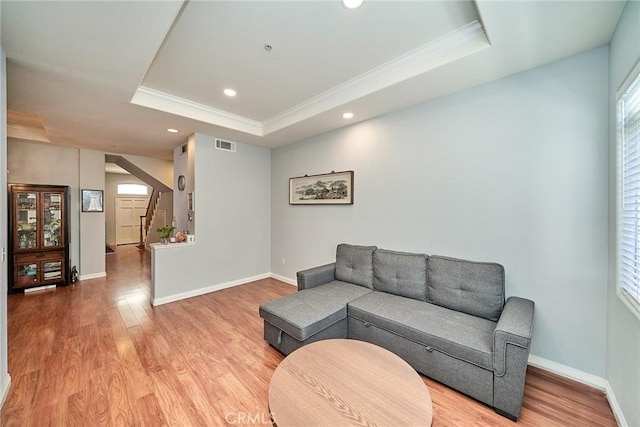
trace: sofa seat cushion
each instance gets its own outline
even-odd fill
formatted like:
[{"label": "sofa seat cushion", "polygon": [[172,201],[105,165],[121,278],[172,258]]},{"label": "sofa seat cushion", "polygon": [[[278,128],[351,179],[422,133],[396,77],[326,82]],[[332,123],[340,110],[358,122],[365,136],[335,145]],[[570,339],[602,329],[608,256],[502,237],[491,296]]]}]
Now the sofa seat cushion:
[{"label": "sofa seat cushion", "polygon": [[366,287],[372,289],[373,287],[373,253],[377,248],[374,246],[361,246],[345,244],[338,244],[336,252],[335,278],[338,280]]},{"label": "sofa seat cushion", "polygon": [[427,263],[428,301],[444,307],[494,321],[498,320],[502,311],[505,300],[505,275],[503,266],[495,263],[474,262],[465,260],[438,256],[429,256]]},{"label": "sofa seat cushion", "polygon": [[489,370],[493,371],[493,333],[497,323],[425,302],[375,291],[349,303],[348,308],[348,316],[376,326],[456,358]]},{"label": "sofa seat cushion", "polygon": [[377,249],[373,255],[373,287],[376,290],[423,301],[427,301],[427,256],[422,254],[416,254]]},{"label": "sofa seat cushion", "polygon": [[370,292],[368,288],[339,281],[332,282],[294,293],[263,304],[259,308],[260,317],[298,340],[303,341],[320,331],[345,318],[347,314],[347,303]]}]

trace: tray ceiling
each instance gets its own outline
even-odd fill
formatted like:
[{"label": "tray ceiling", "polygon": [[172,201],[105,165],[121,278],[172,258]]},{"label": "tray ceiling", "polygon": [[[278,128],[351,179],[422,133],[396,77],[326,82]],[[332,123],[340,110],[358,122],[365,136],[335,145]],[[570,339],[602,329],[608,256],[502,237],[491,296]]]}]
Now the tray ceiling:
[{"label": "tray ceiling", "polygon": [[[349,11],[337,1],[154,1],[136,2],[100,1],[51,2],[2,0],[1,42],[8,59],[8,107],[41,116],[52,144],[171,159],[172,149],[194,132],[272,148],[513,74],[609,43],[624,4],[620,1],[573,1],[569,2],[529,1],[365,1],[361,8]],[[222,94],[224,88],[234,88],[238,95],[230,99]],[[345,110],[355,113],[349,122],[341,117]],[[179,134],[167,134],[169,127],[179,129]]]}]

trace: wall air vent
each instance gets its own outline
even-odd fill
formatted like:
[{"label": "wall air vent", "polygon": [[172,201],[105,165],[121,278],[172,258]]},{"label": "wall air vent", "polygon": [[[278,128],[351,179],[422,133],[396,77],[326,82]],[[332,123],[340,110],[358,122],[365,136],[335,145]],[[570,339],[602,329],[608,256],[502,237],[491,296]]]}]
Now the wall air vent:
[{"label": "wall air vent", "polygon": [[222,150],[227,151],[236,152],[236,144],[235,142],[227,141],[220,139],[215,139],[216,148]]},{"label": "wall air vent", "polygon": [[181,154],[183,154],[187,153],[187,144],[183,144],[181,147]]}]

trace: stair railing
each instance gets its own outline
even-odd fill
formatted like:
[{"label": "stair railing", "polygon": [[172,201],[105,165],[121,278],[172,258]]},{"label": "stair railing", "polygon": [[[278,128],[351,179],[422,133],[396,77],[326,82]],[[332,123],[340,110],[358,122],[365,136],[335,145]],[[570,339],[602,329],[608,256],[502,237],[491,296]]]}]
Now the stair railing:
[{"label": "stair railing", "polygon": [[[157,204],[161,193],[154,188],[147,207],[145,216],[140,216],[140,238],[139,247],[144,247],[144,242],[149,233],[149,229],[151,225]],[[144,223],[144,228],[143,225],[143,218],[145,218]]]}]

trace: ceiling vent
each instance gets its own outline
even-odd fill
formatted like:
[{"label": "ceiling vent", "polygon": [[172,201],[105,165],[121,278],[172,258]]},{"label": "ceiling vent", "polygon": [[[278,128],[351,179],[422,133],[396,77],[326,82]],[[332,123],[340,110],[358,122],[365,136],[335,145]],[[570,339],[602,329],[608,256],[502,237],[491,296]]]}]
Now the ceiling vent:
[{"label": "ceiling vent", "polygon": [[236,144],[235,142],[227,141],[220,139],[215,138],[216,148],[222,150],[226,151],[235,152],[236,152]]}]

